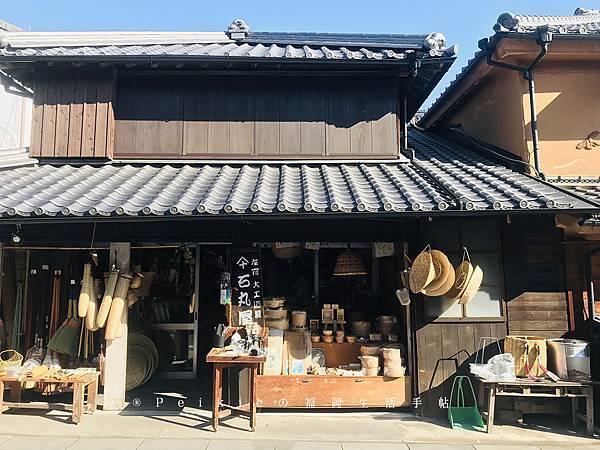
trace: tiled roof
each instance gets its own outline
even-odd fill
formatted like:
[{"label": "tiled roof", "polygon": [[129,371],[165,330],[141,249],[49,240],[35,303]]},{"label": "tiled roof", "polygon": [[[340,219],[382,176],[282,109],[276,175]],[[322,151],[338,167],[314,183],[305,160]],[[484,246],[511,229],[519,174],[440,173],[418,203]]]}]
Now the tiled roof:
[{"label": "tiled roof", "polygon": [[548,180],[553,184],[577,195],[582,196],[597,204],[600,208],[600,177],[556,177]]},{"label": "tiled roof", "polygon": [[509,32],[530,33],[535,32],[539,26],[547,26],[549,30],[561,34],[577,34],[600,33],[600,10],[578,8],[573,15],[565,16],[531,15],[517,15],[510,13],[505,13],[500,15],[494,28],[495,31]]},{"label": "tiled roof", "polygon": [[[515,172],[430,133],[413,131],[409,141],[416,151],[415,163],[405,158],[392,162],[354,163],[218,164],[194,166],[150,165],[103,165],[99,166],[49,165],[19,168],[0,173],[0,217],[23,216],[146,216],[239,214],[397,213],[427,211],[432,214],[460,208],[455,197],[460,197],[467,210],[588,209],[593,205],[533,178]],[[425,167],[433,176],[428,175],[421,167]]]},{"label": "tiled roof", "polygon": [[0,149],[0,170],[13,167],[32,166],[38,161],[29,157],[28,150],[27,148],[15,148],[13,149]]},{"label": "tiled roof", "polygon": [[411,54],[416,54],[420,57],[454,56],[455,47],[446,48],[446,39],[441,33],[419,34],[377,34],[274,32],[251,32],[244,21],[233,21],[228,32],[8,32],[0,34],[0,56],[14,58],[42,57],[47,58],[60,57],[81,58],[100,57],[104,59],[115,58],[125,59],[129,57],[216,57],[354,60],[396,60],[405,59]]}]

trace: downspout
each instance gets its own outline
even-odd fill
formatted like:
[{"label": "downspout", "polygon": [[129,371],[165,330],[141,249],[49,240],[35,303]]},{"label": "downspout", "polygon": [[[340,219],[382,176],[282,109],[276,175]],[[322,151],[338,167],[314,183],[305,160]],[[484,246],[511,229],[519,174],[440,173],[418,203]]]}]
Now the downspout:
[{"label": "downspout", "polygon": [[532,137],[534,166],[541,179],[546,179],[540,167],[539,156],[539,138],[535,98],[535,91],[534,72],[536,67],[546,54],[548,50],[549,43],[553,41],[553,34],[548,29],[548,27],[538,27],[536,42],[540,47],[540,51],[532,63],[526,67],[519,66],[499,61],[492,60],[493,48],[488,47],[488,39],[479,42],[479,46],[486,54],[486,60],[488,65],[519,72],[528,83],[529,98],[531,121],[530,121]]},{"label": "downspout", "polygon": [[421,61],[415,58],[411,61],[411,65],[409,79],[405,88],[404,93],[400,100],[402,102],[401,119],[402,133],[402,137],[400,143],[400,154],[403,154],[408,148],[408,112],[407,97],[418,74],[418,72],[421,66]]}]

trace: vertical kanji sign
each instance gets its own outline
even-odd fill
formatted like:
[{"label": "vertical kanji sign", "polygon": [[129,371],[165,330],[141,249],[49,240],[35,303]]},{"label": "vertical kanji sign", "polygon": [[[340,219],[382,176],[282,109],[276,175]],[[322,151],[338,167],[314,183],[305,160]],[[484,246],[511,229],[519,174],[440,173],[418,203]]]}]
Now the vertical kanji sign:
[{"label": "vertical kanji sign", "polygon": [[233,255],[233,275],[231,280],[232,290],[232,304],[237,307],[237,315],[234,313],[234,326],[244,326],[254,322],[264,326],[262,294],[262,268],[260,254],[260,249],[256,248],[237,249]]}]

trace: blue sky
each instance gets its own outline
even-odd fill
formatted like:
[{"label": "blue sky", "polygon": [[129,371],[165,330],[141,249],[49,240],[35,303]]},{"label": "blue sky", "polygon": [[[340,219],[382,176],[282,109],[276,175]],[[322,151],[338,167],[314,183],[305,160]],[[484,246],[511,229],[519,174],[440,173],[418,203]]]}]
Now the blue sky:
[{"label": "blue sky", "polygon": [[286,1],[237,0],[205,1],[160,0],[51,0],[21,0],[2,3],[0,18],[28,30],[36,31],[69,30],[147,30],[212,31],[225,30],[233,18],[244,18],[252,29],[259,31],[300,31],[390,33],[426,33],[441,30],[450,42],[459,44],[459,56],[453,67],[427,101],[427,106],[467,62],[477,49],[477,39],[489,36],[499,14],[506,11],[520,14],[571,15],[577,7],[600,9],[600,1],[570,0],[489,0],[469,1],[429,0],[408,2],[403,0],[340,1],[314,0]]}]

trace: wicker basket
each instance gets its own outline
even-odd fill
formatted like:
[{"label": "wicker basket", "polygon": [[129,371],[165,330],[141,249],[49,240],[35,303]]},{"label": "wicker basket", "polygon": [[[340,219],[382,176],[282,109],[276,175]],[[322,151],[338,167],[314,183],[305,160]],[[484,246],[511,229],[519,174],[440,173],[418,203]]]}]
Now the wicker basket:
[{"label": "wicker basket", "polygon": [[9,367],[16,367],[21,366],[23,360],[23,356],[15,350],[7,350],[0,352],[0,371],[1,371]]},{"label": "wicker basket", "polygon": [[[543,367],[547,367],[547,358],[546,339],[542,337],[532,336],[509,336],[505,337],[504,348],[505,352],[512,354],[515,360],[515,373],[517,377],[527,377],[529,374],[536,377],[544,376],[544,372],[540,366],[540,362]],[[531,372],[528,374],[526,367],[527,362]]]}]

